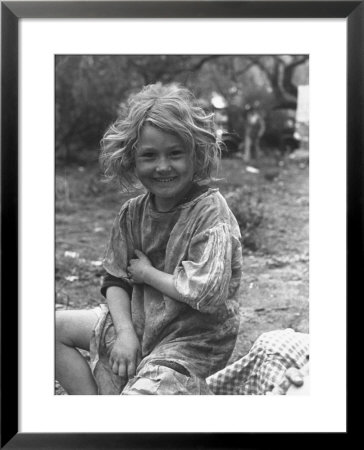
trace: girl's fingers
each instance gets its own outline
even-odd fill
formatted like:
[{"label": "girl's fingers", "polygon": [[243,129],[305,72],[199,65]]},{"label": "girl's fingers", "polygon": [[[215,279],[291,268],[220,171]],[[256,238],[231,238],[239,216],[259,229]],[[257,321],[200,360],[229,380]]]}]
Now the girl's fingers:
[{"label": "girl's fingers", "polygon": [[139,250],[135,250],[135,254],[139,259],[142,255],[143,256],[145,255]]},{"label": "girl's fingers", "polygon": [[128,371],[127,369],[128,377],[129,379],[134,377],[136,372],[136,369],[135,364],[136,363],[132,362],[128,364]]},{"label": "girl's fingers", "polygon": [[126,377],[126,367],[124,363],[120,363],[119,365],[117,374],[122,378],[125,379]]},{"label": "girl's fingers", "polygon": [[134,283],[133,276],[130,269],[130,266],[128,266],[126,273],[127,271],[127,275],[129,279],[132,283]]},{"label": "girl's fingers", "polygon": [[123,362],[119,363],[110,358],[109,361],[109,363],[113,373],[116,375],[120,376],[120,377],[125,379],[127,374],[126,366]]},{"label": "girl's fingers", "polygon": [[117,375],[118,373],[118,364],[114,361],[112,365],[112,369],[113,373]]}]

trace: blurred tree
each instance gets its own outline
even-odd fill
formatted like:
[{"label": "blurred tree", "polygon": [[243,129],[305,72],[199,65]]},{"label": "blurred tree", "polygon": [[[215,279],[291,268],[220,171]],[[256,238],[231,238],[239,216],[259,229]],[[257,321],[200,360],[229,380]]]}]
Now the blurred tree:
[{"label": "blurred tree", "polygon": [[297,95],[297,88],[295,84],[295,75],[297,67],[304,65],[309,57],[304,55],[144,55],[57,55],[55,63],[56,124],[56,158],[66,163],[77,162],[95,162],[98,156],[99,142],[106,128],[117,116],[120,106],[125,103],[130,94],[138,90],[144,85],[156,82],[180,82],[190,88],[198,98],[203,99],[208,105],[213,91],[219,92],[227,101],[232,119],[238,127],[242,128],[242,111],[246,103],[258,99],[266,107],[276,102],[285,101],[295,102]]},{"label": "blurred tree", "polygon": [[274,93],[275,98],[278,103],[288,103],[295,107],[297,103],[298,88],[294,78],[296,70],[298,67],[308,62],[309,56],[307,55],[273,55],[269,56],[250,56],[248,57],[262,72],[267,78]]},{"label": "blurred tree", "polygon": [[208,60],[217,57],[212,55],[204,56],[186,56],[162,55],[128,56],[69,55],[56,57],[56,157],[67,162],[78,161],[97,160],[98,144],[108,124],[115,119],[120,103],[125,102],[130,94],[138,90],[144,85],[158,81],[166,82],[177,81],[185,83],[190,72],[196,72]]}]

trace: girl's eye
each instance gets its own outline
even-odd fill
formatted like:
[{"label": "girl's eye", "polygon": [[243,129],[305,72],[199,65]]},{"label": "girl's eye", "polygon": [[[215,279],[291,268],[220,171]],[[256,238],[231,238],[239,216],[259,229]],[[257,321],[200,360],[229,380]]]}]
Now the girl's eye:
[{"label": "girl's eye", "polygon": [[171,151],[171,156],[174,157],[181,157],[183,155],[183,151],[181,150],[176,150],[172,152]]},{"label": "girl's eye", "polygon": [[151,159],[155,156],[154,153],[150,152],[145,152],[147,153],[143,153],[139,155],[140,158]]}]

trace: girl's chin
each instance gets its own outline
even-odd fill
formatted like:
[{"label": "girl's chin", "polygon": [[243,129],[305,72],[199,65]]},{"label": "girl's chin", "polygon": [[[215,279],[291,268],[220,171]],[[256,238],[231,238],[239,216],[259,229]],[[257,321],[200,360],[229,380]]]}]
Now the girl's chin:
[{"label": "girl's chin", "polygon": [[183,192],[172,189],[168,190],[169,189],[165,189],[163,190],[156,190],[152,193],[154,194],[156,203],[163,207],[167,209],[172,209],[175,205],[179,203],[180,199],[184,196]]},{"label": "girl's chin", "polygon": [[154,191],[153,193],[157,199],[159,198],[162,200],[169,201],[167,200],[174,201],[179,198],[179,197],[178,193],[163,191],[165,192],[158,191]]},{"label": "girl's chin", "polygon": [[173,202],[178,203],[179,200],[185,196],[186,192],[188,192],[191,186],[190,184],[187,185],[182,183],[178,183],[178,181],[174,181],[167,183],[154,183],[150,186],[148,190],[153,193],[155,197],[165,201],[171,200],[169,201]]},{"label": "girl's chin", "polygon": [[169,183],[157,183],[159,184],[154,183],[152,191],[155,195],[158,195],[164,197],[164,196],[169,197],[178,196],[181,190],[175,182],[171,182]]}]

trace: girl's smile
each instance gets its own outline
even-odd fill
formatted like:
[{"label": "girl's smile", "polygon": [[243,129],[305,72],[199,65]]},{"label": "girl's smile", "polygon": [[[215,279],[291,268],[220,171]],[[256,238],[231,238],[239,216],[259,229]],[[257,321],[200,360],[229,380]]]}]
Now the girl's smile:
[{"label": "girl's smile", "polygon": [[166,211],[172,208],[184,197],[191,187],[194,173],[194,167],[192,153],[185,145],[180,138],[173,134],[165,132],[151,125],[147,124],[142,130],[136,152],[135,165],[135,171],[136,175],[144,186],[148,190],[155,195],[155,203],[158,210],[162,211]]},{"label": "girl's smile", "polygon": [[156,181],[165,183],[173,181],[177,178],[175,177],[171,177],[169,178],[155,178]]}]

